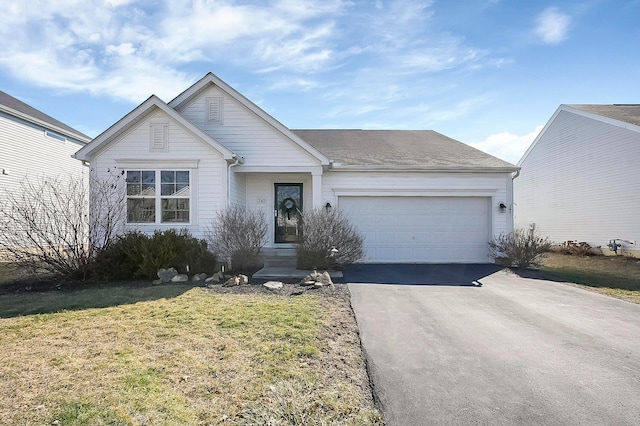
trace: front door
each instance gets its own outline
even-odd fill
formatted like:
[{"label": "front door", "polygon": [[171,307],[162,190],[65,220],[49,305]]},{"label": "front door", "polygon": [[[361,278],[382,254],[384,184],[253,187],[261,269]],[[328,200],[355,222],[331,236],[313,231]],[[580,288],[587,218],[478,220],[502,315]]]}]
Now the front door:
[{"label": "front door", "polygon": [[275,184],[275,204],[274,208],[275,226],[275,243],[296,243],[300,242],[302,234],[302,217],[301,217],[303,197],[302,183],[295,183],[293,184]]}]

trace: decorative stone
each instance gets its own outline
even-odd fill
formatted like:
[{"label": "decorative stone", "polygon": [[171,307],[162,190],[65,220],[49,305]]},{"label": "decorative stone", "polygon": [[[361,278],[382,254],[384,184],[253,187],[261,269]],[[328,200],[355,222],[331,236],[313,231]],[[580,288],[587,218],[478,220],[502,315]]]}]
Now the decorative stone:
[{"label": "decorative stone", "polygon": [[281,289],[283,287],[283,283],[281,282],[274,281],[270,281],[265,283],[264,282],[263,286],[271,290]]},{"label": "decorative stone", "polygon": [[249,281],[248,280],[248,276],[241,274],[239,276],[238,274],[239,281],[239,285],[247,285]]},{"label": "decorative stone", "polygon": [[192,277],[192,281],[196,282],[199,281],[205,281],[207,278],[206,274],[202,273],[200,274],[196,274]]},{"label": "decorative stone", "polygon": [[153,280],[152,284],[154,285],[158,285],[163,284],[163,281],[160,279],[155,279],[157,280]]},{"label": "decorative stone", "polygon": [[230,278],[221,285],[224,287],[229,287],[236,286],[240,285],[240,280],[238,276],[234,276]]},{"label": "decorative stone", "polygon": [[220,280],[217,273],[212,276],[208,278],[205,279],[205,282],[208,283],[219,283],[220,281]]},{"label": "decorative stone", "polygon": [[172,282],[173,278],[178,275],[178,273],[175,268],[168,268],[166,269],[162,269],[158,270],[157,274],[159,279],[164,283]]},{"label": "decorative stone", "polygon": [[185,282],[189,281],[189,277],[185,274],[178,274],[171,279],[171,282]]},{"label": "decorative stone", "polygon": [[319,274],[319,278],[315,281],[320,282],[324,285],[333,285],[333,283],[330,274],[326,271],[322,272],[324,273]]}]

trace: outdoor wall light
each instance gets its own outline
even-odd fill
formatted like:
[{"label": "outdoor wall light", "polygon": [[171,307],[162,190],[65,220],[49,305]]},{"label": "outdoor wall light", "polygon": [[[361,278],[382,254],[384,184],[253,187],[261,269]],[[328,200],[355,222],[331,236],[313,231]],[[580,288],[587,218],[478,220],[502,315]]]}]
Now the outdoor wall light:
[{"label": "outdoor wall light", "polygon": [[328,213],[330,213],[332,210],[332,204],[331,206],[330,202],[327,202],[324,207],[325,207],[325,211]]},{"label": "outdoor wall light", "polygon": [[505,213],[507,208],[507,206],[502,202],[499,203],[499,208],[501,213]]}]

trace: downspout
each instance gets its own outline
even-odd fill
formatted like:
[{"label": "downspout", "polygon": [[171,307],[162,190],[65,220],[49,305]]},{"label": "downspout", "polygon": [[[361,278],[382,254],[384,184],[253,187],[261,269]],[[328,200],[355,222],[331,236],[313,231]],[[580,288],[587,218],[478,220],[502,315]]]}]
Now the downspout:
[{"label": "downspout", "polygon": [[228,164],[227,187],[227,207],[230,207],[231,203],[231,168],[240,165],[244,163],[244,159],[234,154],[233,158],[232,156],[233,162]]}]

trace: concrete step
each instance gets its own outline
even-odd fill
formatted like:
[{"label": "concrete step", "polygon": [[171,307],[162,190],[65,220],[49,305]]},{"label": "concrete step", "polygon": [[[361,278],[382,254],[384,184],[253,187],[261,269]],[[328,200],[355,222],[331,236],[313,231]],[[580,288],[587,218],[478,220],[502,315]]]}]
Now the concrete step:
[{"label": "concrete step", "polygon": [[265,267],[295,267],[297,263],[297,257],[295,248],[263,248],[261,253],[261,257]]}]

